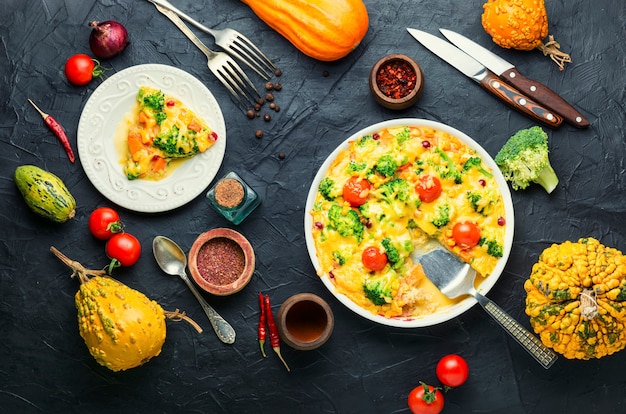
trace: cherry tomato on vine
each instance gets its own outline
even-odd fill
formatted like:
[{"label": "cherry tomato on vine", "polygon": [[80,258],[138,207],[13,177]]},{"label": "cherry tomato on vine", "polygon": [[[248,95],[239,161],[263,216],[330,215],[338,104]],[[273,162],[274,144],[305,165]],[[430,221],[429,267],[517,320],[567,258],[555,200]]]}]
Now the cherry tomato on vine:
[{"label": "cherry tomato on vine", "polygon": [[453,228],[453,237],[457,245],[463,248],[470,248],[475,246],[479,243],[481,236],[481,232],[479,227],[475,224],[471,222],[460,222],[455,224]]},{"label": "cherry tomato on vine", "polygon": [[357,207],[365,203],[367,199],[371,185],[366,179],[360,178],[356,176],[352,176],[344,185],[342,194],[344,199],[353,207]]},{"label": "cherry tomato on vine", "polygon": [[413,414],[438,414],[444,409],[444,397],[440,389],[420,381],[420,385],[414,388],[408,395],[408,404],[409,408]]},{"label": "cherry tomato on vine", "polygon": [[421,177],[416,185],[416,190],[422,202],[429,203],[437,199],[442,193],[442,189],[440,180],[436,177],[429,175],[425,175]]},{"label": "cherry tomato on vine", "polygon": [[450,354],[441,358],[436,367],[436,373],[439,380],[444,386],[451,387],[457,387],[463,384],[467,380],[469,373],[468,364],[464,358],[455,354]]},{"label": "cherry tomato on vine", "polygon": [[69,82],[75,85],[80,86],[88,84],[94,77],[98,77],[102,75],[102,71],[100,67],[99,62],[93,59],[89,56],[85,54],[74,54],[66,61],[64,71]]},{"label": "cherry tomato on vine", "polygon": [[107,207],[99,207],[90,214],[88,226],[90,231],[93,236],[99,239],[106,240],[110,239],[114,234],[122,232],[123,224],[120,219],[119,215],[114,209]]},{"label": "cherry tomato on vine", "polygon": [[139,240],[134,236],[128,233],[119,233],[112,236],[106,243],[105,250],[108,257],[112,260],[109,266],[109,274],[112,270],[112,269],[121,265],[126,267],[135,264],[139,259],[141,251],[141,246]]},{"label": "cherry tomato on vine", "polygon": [[374,246],[370,246],[365,249],[362,253],[362,262],[364,266],[368,269],[372,271],[378,271],[383,269],[386,265],[388,261],[387,255],[378,248]]}]

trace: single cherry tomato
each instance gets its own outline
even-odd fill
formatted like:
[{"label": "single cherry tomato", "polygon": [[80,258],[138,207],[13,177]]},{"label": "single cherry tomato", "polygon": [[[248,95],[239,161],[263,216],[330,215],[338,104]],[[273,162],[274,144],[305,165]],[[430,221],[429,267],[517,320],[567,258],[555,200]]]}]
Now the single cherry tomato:
[{"label": "single cherry tomato", "polygon": [[437,177],[429,175],[423,175],[419,180],[416,186],[416,191],[417,191],[422,202],[429,203],[437,199],[441,195],[442,191],[441,182]]},{"label": "single cherry tomato", "polygon": [[360,178],[356,176],[352,176],[345,184],[343,188],[343,193],[342,193],[344,200],[348,202],[352,207],[357,207],[365,203],[367,199],[371,185],[366,179]]},{"label": "single cherry tomato", "polygon": [[122,231],[123,225],[118,214],[114,209],[107,207],[100,207],[92,212],[89,218],[89,230],[93,236],[99,239],[106,240],[110,239],[113,235]]},{"label": "single cherry tomato", "polygon": [[370,246],[365,249],[362,253],[362,262],[364,266],[368,269],[372,271],[378,271],[383,269],[387,263],[388,259],[386,253],[382,252],[378,248],[374,246]]},{"label": "single cherry tomato", "polygon": [[140,257],[141,247],[139,240],[134,236],[128,233],[119,233],[112,236],[106,243],[105,250],[108,257],[113,260],[109,266],[109,274],[113,268],[120,266],[130,266],[136,263]]},{"label": "single cherry tomato", "polygon": [[475,246],[479,243],[481,236],[481,232],[479,227],[475,224],[471,222],[460,222],[455,224],[453,228],[453,237],[457,245],[463,248],[470,248]]},{"label": "single cherry tomato", "polygon": [[420,385],[415,388],[409,393],[408,400],[408,404],[409,408],[413,414],[438,414],[444,409],[444,397],[440,389],[426,384],[420,381]]},{"label": "single cherry tomato", "polygon": [[86,54],[75,54],[68,59],[65,64],[65,74],[69,82],[75,85],[80,86],[88,84],[94,77],[99,77],[102,73],[99,63]]},{"label": "single cherry tomato", "polygon": [[441,358],[436,367],[436,373],[439,380],[444,386],[451,387],[457,387],[463,384],[467,380],[469,373],[468,365],[465,359],[458,355],[454,354],[450,354]]}]

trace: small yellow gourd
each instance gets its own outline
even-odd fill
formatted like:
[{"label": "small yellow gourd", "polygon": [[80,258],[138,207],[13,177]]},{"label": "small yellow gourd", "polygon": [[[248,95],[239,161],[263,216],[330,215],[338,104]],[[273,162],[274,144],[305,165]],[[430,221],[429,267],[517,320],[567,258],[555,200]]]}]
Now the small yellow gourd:
[{"label": "small yellow gourd", "polygon": [[530,318],[530,323],[544,344],[569,359],[592,359],[610,355],[626,347],[626,261],[626,257],[618,250],[601,244],[595,238],[583,238],[575,242],[567,241],[560,244],[554,244],[543,251],[524,285],[526,293],[526,313]]},{"label": "small yellow gourd", "polygon": [[484,10],[481,19],[482,25],[484,29],[500,47],[526,51],[537,49],[541,50],[545,56],[549,56],[563,71],[565,63],[570,63],[571,59],[569,55],[559,50],[560,46],[551,35],[548,42],[544,44],[543,40],[548,36],[548,19],[544,0],[488,0],[483,6]]},{"label": "small yellow gourd", "polygon": [[203,330],[183,313],[164,311],[160,305],[143,294],[106,275],[104,270],[87,270],[79,263],[68,258],[55,248],[51,247],[53,253],[75,272],[71,275],[80,277],[81,286],[75,296],[75,303],[78,313],[78,322],[79,332],[91,354],[98,363],[113,371],[121,371],[140,366],[160,354],[166,337],[166,318],[178,320],[184,319],[195,327],[199,333]]},{"label": "small yellow gourd", "polygon": [[288,40],[300,51],[310,57],[323,61],[334,61],[344,57],[358,46],[368,30],[369,22],[367,10],[362,0],[242,0],[260,18],[269,26]]}]

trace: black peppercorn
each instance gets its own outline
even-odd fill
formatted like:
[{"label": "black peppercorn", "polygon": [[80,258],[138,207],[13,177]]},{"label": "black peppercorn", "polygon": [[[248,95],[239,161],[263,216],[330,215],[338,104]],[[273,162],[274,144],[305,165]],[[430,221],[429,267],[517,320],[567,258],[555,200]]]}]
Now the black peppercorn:
[{"label": "black peppercorn", "polygon": [[263,105],[264,103],[264,102],[263,98],[259,97],[257,100],[257,104],[259,105]]},{"label": "black peppercorn", "polygon": [[273,102],[269,105],[270,109],[275,110],[276,106],[277,105]]},{"label": "black peppercorn", "polygon": [[265,97],[265,100],[268,102],[272,102],[274,99],[274,95],[271,93],[267,93]]},{"label": "black peppercorn", "polygon": [[274,72],[275,76],[279,77],[280,75],[281,77],[282,73],[281,69],[279,69],[277,68]]},{"label": "black peppercorn", "polygon": [[257,104],[254,105],[254,110],[258,112],[259,110],[260,112],[261,106],[261,105],[257,103]]},{"label": "black peppercorn", "polygon": [[277,91],[278,91],[282,90],[282,84],[280,83],[276,83],[273,85],[273,89]]},{"label": "black peppercorn", "polygon": [[283,159],[287,156],[286,155],[284,152],[280,152],[278,155],[278,158],[282,160]]},{"label": "black peppercorn", "polygon": [[246,111],[246,115],[249,119],[253,119],[255,116],[254,110],[250,109]]},{"label": "black peppercorn", "polygon": [[256,138],[261,139],[263,136],[263,131],[261,130],[257,130],[255,133]]},{"label": "black peppercorn", "polygon": [[326,77],[328,77],[330,75],[329,71],[325,70],[323,72],[323,76]]},{"label": "black peppercorn", "polygon": [[266,122],[268,122],[272,119],[271,118],[270,114],[266,113],[263,117]]},{"label": "black peppercorn", "polygon": [[265,85],[266,90],[272,90],[274,86],[272,82],[267,82]]}]

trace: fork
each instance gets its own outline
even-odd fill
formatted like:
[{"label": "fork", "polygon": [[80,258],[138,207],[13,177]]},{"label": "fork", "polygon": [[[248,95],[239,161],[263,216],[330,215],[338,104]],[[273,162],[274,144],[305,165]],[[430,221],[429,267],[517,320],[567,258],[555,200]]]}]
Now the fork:
[{"label": "fork", "polygon": [[254,45],[247,37],[235,30],[229,28],[221,29],[211,29],[202,24],[180,10],[166,0],[147,0],[159,7],[160,6],[169,10],[199,29],[211,35],[215,38],[215,44],[229,53],[251,68],[265,80],[269,80],[271,76],[277,69],[273,62]]},{"label": "fork", "polygon": [[211,71],[222,83],[240,103],[244,109],[246,109],[258,103],[261,98],[260,95],[255,87],[237,63],[227,54],[223,52],[215,52],[208,48],[190,29],[175,12],[159,5],[155,3],[156,8],[173,22],[206,56],[208,60],[207,63],[208,67]]}]

